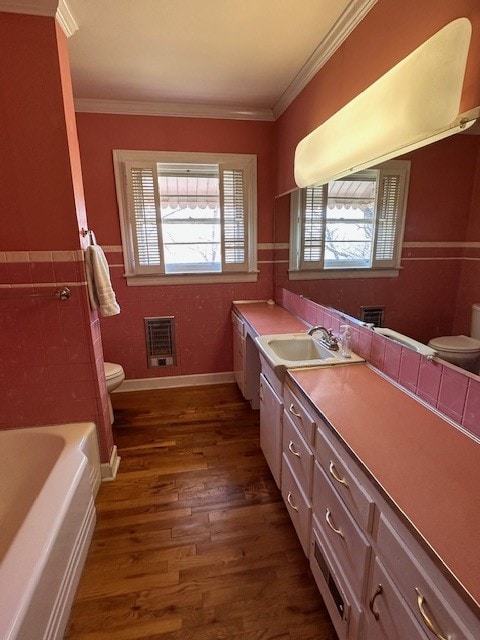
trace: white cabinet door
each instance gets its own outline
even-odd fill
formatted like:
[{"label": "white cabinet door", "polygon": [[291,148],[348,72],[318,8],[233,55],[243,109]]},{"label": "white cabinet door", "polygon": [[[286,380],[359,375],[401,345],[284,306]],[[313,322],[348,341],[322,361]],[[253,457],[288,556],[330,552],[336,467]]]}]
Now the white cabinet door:
[{"label": "white cabinet door", "polygon": [[271,471],[277,485],[280,489],[281,479],[282,445],[282,423],[283,403],[271,386],[265,376],[261,373],[260,378],[260,445]]},{"label": "white cabinet door", "polygon": [[245,345],[244,326],[240,319],[232,314],[233,324],[233,359],[234,377],[242,393],[245,398]]}]

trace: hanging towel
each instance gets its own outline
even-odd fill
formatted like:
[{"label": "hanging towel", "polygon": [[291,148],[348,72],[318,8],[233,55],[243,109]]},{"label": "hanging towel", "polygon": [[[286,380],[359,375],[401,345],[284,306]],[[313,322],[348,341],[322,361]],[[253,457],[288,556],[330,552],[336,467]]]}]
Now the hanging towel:
[{"label": "hanging towel", "polygon": [[[93,309],[97,309],[102,317],[106,317],[116,315],[120,313],[120,308],[117,302],[111,283],[108,264],[103,249],[95,243],[87,247],[85,251],[85,256],[87,280],[90,302]],[[93,234],[91,234],[93,243],[95,241]]]}]

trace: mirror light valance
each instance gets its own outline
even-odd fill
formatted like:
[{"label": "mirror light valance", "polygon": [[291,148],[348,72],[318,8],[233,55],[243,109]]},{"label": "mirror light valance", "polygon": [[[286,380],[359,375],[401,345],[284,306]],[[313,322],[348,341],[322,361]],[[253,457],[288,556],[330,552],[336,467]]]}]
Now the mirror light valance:
[{"label": "mirror light valance", "polygon": [[295,181],[299,187],[303,187],[326,183],[337,178],[356,172],[448,136],[473,124],[479,113],[459,115],[459,110],[472,27],[468,18],[459,18],[448,24],[330,118],[308,135],[298,144],[295,155]]}]

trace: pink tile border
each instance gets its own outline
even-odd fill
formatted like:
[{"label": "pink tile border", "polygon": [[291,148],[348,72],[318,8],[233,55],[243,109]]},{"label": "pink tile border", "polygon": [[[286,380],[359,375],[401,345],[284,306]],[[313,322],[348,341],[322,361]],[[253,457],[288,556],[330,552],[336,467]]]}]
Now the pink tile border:
[{"label": "pink tile border", "polygon": [[480,381],[477,376],[460,370],[452,365],[435,360],[429,360],[407,348],[398,346],[383,336],[377,334],[340,312],[308,300],[278,286],[275,292],[276,302],[308,323],[310,318],[315,318],[315,324],[322,324],[337,333],[340,324],[349,324],[352,329],[352,348],[369,363],[427,404],[433,407],[477,437],[480,437]]}]

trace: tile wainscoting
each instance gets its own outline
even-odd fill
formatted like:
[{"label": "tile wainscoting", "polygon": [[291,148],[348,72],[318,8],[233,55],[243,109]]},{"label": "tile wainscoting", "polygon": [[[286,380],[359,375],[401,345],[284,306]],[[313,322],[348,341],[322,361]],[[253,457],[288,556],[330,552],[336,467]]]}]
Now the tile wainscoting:
[{"label": "tile wainscoting", "polygon": [[339,334],[341,324],[349,324],[351,328],[353,350],[395,382],[406,389],[462,427],[476,437],[480,439],[480,380],[468,372],[463,372],[448,363],[437,361],[430,361],[408,348],[398,345],[369,329],[352,322],[339,311],[320,305],[278,286],[275,292],[276,302],[291,313],[313,325],[323,325],[332,329],[334,333]]}]

